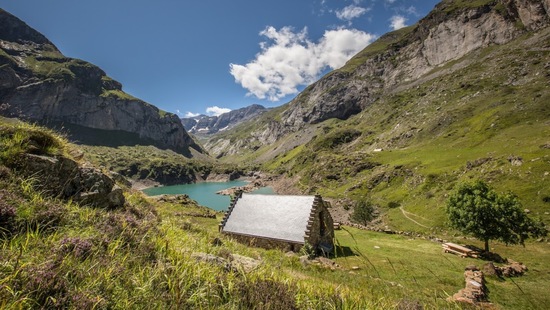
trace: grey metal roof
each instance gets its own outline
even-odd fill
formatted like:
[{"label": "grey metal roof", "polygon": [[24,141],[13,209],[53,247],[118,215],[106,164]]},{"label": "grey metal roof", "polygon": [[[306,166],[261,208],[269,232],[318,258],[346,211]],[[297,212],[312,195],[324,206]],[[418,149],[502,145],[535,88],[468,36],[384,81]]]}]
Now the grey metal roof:
[{"label": "grey metal roof", "polygon": [[295,196],[273,195],[243,194],[236,204],[227,221],[222,231],[226,232],[263,237],[290,241],[304,243],[304,237],[310,213],[314,200],[314,196]]}]

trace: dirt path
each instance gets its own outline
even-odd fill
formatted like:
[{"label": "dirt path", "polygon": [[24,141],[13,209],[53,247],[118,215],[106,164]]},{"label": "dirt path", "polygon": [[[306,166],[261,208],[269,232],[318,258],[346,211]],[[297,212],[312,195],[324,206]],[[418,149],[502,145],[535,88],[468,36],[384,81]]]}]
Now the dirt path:
[{"label": "dirt path", "polygon": [[403,215],[408,219],[418,225],[422,227],[430,229],[428,228],[431,228],[418,222],[409,216],[410,215],[418,217],[425,219],[425,218],[422,217],[414,214],[414,213],[409,212],[404,210],[402,206],[401,205],[400,210],[401,210]]}]

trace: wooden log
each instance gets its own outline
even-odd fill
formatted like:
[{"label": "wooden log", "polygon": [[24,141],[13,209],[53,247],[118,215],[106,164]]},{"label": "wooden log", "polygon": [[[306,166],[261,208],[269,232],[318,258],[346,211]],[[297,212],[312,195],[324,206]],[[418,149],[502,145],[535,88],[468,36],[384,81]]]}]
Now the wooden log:
[{"label": "wooden log", "polygon": [[451,248],[457,251],[458,251],[465,253],[469,253],[474,251],[470,249],[460,245],[452,243],[444,243],[443,245],[449,248]]},{"label": "wooden log", "polygon": [[445,252],[450,253],[452,253],[460,256],[464,258],[464,257],[468,256],[466,254],[459,251],[458,251],[451,249],[446,249]]}]

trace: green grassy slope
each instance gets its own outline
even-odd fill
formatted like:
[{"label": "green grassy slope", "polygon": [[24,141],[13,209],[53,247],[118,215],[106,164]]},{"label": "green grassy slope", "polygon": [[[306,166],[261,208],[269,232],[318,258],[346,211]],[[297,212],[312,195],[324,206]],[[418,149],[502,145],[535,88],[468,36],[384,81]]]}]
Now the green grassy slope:
[{"label": "green grassy slope", "polygon": [[[357,199],[368,197],[383,211],[385,222],[395,229],[429,232],[442,230],[445,226],[444,206],[447,195],[458,182],[480,178],[487,181],[499,191],[514,191],[521,199],[526,208],[550,224],[550,148],[550,51],[550,30],[534,35],[526,35],[506,45],[479,50],[461,59],[435,70],[429,74],[444,73],[413,87],[386,95],[359,114],[345,121],[330,120],[318,125],[316,137],[308,143],[285,153],[266,163],[264,168],[293,177],[300,177],[297,185],[305,192],[318,192],[328,197]],[[406,211],[416,215],[416,223],[405,216]]]},{"label": "green grassy slope", "polygon": [[[288,255],[278,250],[266,250],[248,247],[218,233],[217,228],[221,214],[214,218],[203,216],[212,213],[188,199],[169,202],[150,201],[138,192],[127,191],[125,195],[127,202],[124,207],[112,210],[91,207],[46,196],[33,188],[37,178],[21,178],[10,166],[11,155],[29,152],[46,156],[69,156],[73,147],[56,134],[42,128],[0,119],[0,142],[3,151],[0,155],[0,245],[0,307],[10,309],[27,308],[116,309],[142,308],[243,309],[372,309],[418,308],[431,309],[458,309],[462,307],[445,300],[464,286],[463,269],[468,264],[483,265],[483,261],[443,254],[439,243],[420,238],[376,233],[346,227],[336,232],[336,241],[339,247],[335,261],[339,266],[331,269],[315,264],[303,265],[297,255]],[[535,309],[550,302],[546,293],[550,280],[547,262],[550,257],[550,250],[547,243],[527,242],[525,250],[494,243],[492,248],[503,256],[524,262],[531,269],[522,278],[513,279],[487,278],[491,300],[496,306],[511,309]],[[257,259],[261,265],[252,271],[229,271],[222,266],[196,261],[193,254],[199,252],[225,257],[237,254]],[[315,141],[315,148],[345,148],[358,139],[357,131],[341,129]],[[408,163],[409,158],[393,151],[395,158],[371,156],[368,166],[382,167],[384,160]],[[449,236],[450,241],[479,245],[475,240]],[[286,155],[292,160],[306,150],[300,147]],[[366,157],[358,156],[354,159],[359,163]],[[212,242],[218,237],[222,242]]]}]

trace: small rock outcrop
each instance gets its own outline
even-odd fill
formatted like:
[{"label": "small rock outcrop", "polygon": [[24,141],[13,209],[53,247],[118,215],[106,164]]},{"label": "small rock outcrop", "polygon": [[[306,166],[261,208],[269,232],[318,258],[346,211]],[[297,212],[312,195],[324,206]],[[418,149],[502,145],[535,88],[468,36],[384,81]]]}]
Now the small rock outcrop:
[{"label": "small rock outcrop", "polygon": [[523,263],[512,260],[508,258],[503,266],[495,266],[492,262],[486,263],[483,267],[483,273],[488,276],[509,277],[515,277],[522,276],[529,269]]},{"label": "small rock outcrop", "polygon": [[34,185],[40,191],[47,195],[64,199],[71,199],[83,204],[106,208],[116,208],[124,206],[125,200],[122,189],[116,185],[114,180],[96,168],[89,166],[82,166],[73,160],[62,156],[51,156],[28,154],[24,154],[22,159],[16,164],[16,168],[19,173],[26,177],[37,180]]},{"label": "small rock outcrop", "polygon": [[216,192],[216,194],[223,195],[233,195],[238,191],[244,192],[245,193],[249,193],[259,188],[266,186],[265,184],[266,183],[261,180],[255,180],[243,186],[241,186],[233,187]]},{"label": "small rock outcrop", "polygon": [[508,259],[506,264],[502,267],[498,267],[499,272],[504,276],[507,277],[511,277],[522,276],[529,269],[523,263],[514,261],[510,259]]},{"label": "small rock outcrop", "polygon": [[465,287],[448,299],[453,301],[462,302],[474,305],[478,305],[481,303],[488,303],[487,289],[485,285],[485,281],[483,272],[479,270],[476,266],[468,266],[464,273],[465,283]]},{"label": "small rock outcrop", "polygon": [[228,259],[211,254],[199,252],[191,254],[191,257],[198,261],[204,262],[213,265],[218,266],[222,268],[227,271],[237,272],[241,270],[247,273],[252,271],[260,266],[261,261],[248,257],[236,254],[229,254]]}]

